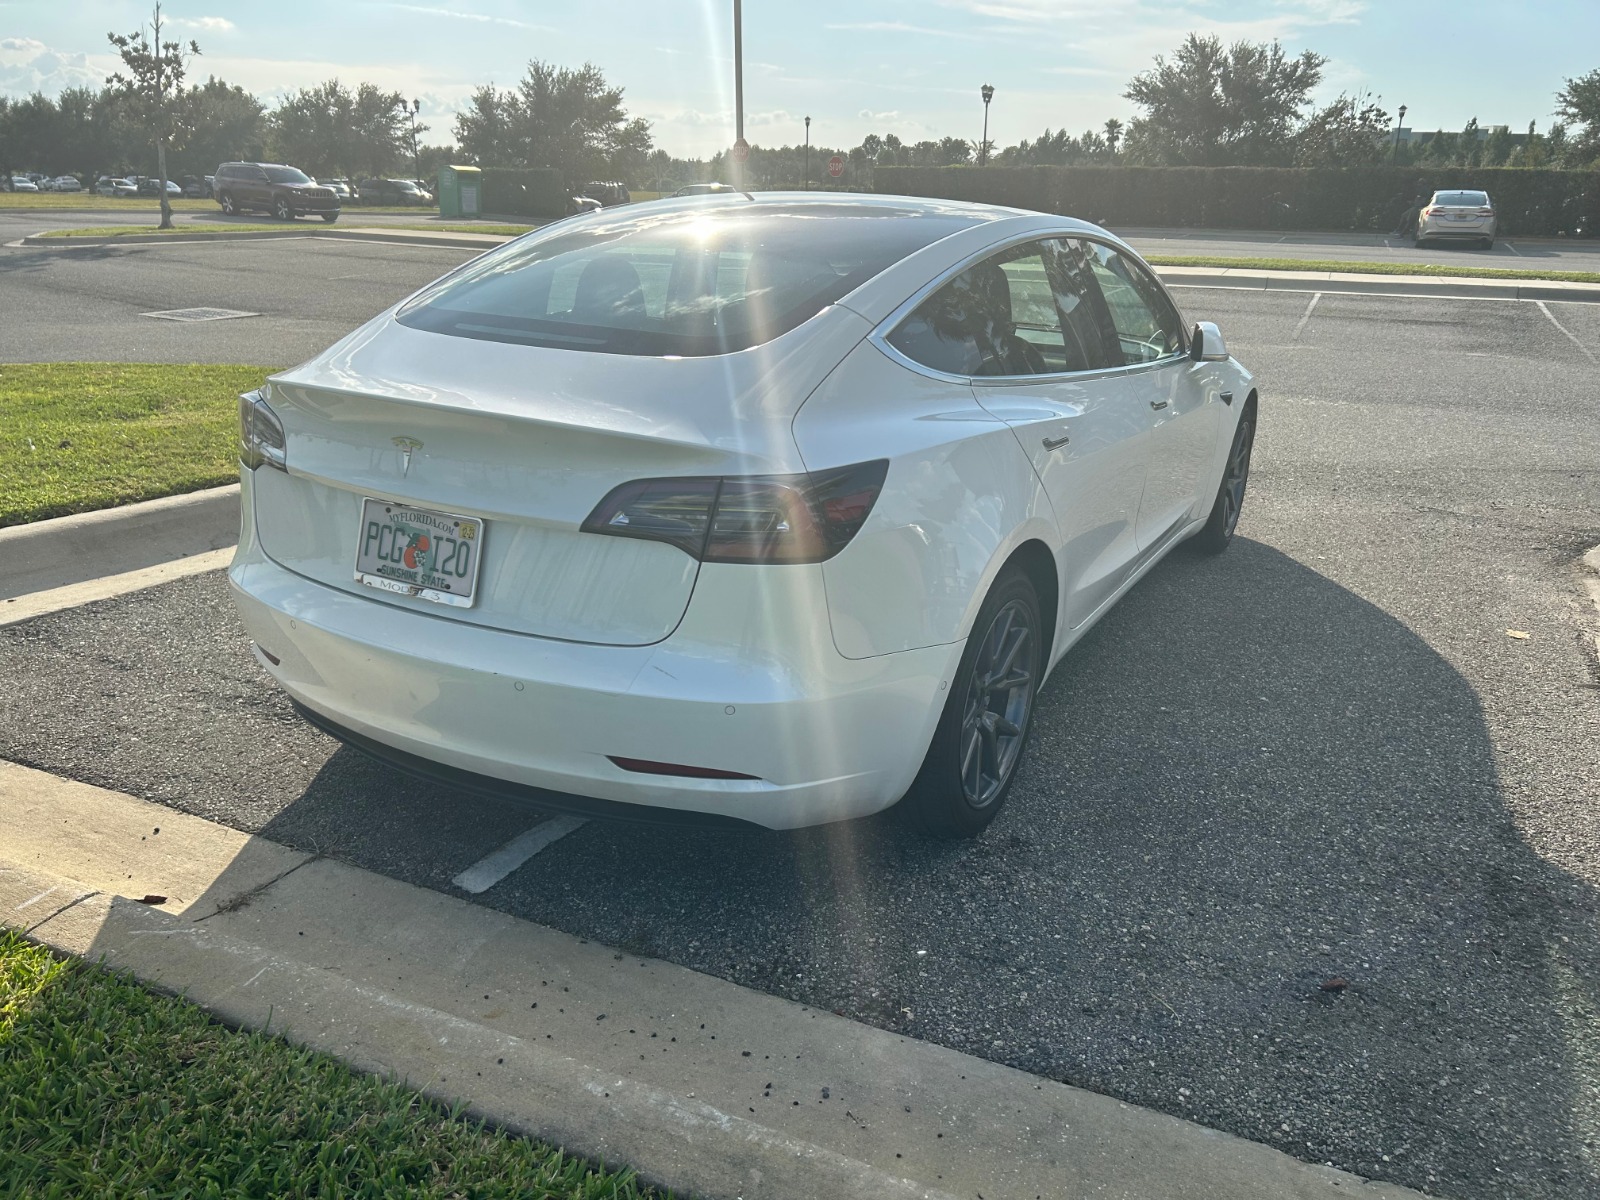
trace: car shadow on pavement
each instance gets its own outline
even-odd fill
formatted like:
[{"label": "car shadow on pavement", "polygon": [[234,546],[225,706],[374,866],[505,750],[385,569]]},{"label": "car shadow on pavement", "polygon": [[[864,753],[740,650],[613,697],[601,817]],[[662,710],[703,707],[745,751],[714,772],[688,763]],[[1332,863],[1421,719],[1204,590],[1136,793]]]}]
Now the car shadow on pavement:
[{"label": "car shadow on pavement", "polygon": [[[1470,684],[1399,620],[1269,546],[1242,539],[1215,560],[1181,552],[1159,567],[1069,653],[1042,693],[1029,757],[1005,812],[981,841],[934,844],[887,816],[788,835],[589,823],[477,899],[507,912],[1263,1141],[1299,1157],[1455,1197],[1595,1195],[1600,1134],[1600,939],[1594,890],[1536,855],[1517,833],[1500,790],[1495,745]],[[299,799],[267,824],[264,836],[392,871],[394,836],[373,837],[351,795],[381,793],[385,817],[419,856],[439,859],[433,887],[473,859],[439,850],[465,838],[473,858],[526,817],[512,808],[416,782],[340,749]]]}]

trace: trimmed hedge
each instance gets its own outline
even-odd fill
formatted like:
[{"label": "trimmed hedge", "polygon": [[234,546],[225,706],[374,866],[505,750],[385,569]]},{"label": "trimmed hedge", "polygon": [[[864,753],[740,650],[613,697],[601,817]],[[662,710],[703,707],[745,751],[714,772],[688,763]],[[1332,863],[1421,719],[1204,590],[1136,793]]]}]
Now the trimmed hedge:
[{"label": "trimmed hedge", "polygon": [[482,171],[482,211],[487,214],[528,216],[538,218],[558,218],[566,215],[568,198],[560,172],[552,168],[520,169],[484,167]]},{"label": "trimmed hedge", "polygon": [[874,188],[881,193],[975,201],[1062,214],[1110,225],[1322,231],[1389,231],[1414,195],[1440,189],[1465,188],[1488,190],[1500,215],[1500,233],[1536,236],[1570,231],[1579,213],[1600,214],[1600,172],[1507,169],[1427,168],[1381,166],[1343,169],[1309,168],[1076,166],[1078,167],[879,167]]}]

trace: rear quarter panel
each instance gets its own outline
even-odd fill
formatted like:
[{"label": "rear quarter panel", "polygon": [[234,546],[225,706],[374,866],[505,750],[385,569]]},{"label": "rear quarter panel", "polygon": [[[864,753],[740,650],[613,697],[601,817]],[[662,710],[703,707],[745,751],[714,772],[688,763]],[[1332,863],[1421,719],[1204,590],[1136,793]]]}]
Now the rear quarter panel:
[{"label": "rear quarter panel", "polygon": [[835,648],[847,658],[856,659],[963,640],[996,574],[1017,545],[1036,537],[1054,552],[1060,539],[1046,495],[1009,427],[979,406],[968,384],[927,378],[894,362],[870,342],[862,342],[816,390],[796,415],[793,431],[802,456],[810,470],[881,458],[890,462],[883,491],[863,528],[843,551],[822,565]]}]

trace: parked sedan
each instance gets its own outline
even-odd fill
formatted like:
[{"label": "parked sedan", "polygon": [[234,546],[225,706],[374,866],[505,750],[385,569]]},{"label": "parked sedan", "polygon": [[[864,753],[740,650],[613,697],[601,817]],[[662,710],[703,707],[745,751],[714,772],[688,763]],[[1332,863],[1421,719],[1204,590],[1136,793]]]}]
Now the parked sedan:
[{"label": "parked sedan", "polygon": [[63,175],[51,180],[51,191],[66,193],[77,192],[83,189],[78,178],[68,175]]},{"label": "parked sedan", "polygon": [[258,658],[312,723],[380,758],[479,790],[611,815],[674,810],[782,829],[864,815],[897,803],[934,835],[975,836],[996,816],[1022,760],[1040,683],[1072,645],[1163,556],[1188,539],[1215,553],[1232,540],[1248,476],[1258,394],[1212,324],[1187,327],[1167,290],[1125,242],[1084,221],[948,201],[793,193],[662,202],[553,224],[476,259],[240,401],[244,532],[229,578]]},{"label": "parked sedan", "polygon": [[1482,191],[1455,190],[1451,191],[1436,191],[1419,215],[1415,243],[1419,247],[1430,241],[1473,241],[1487,249],[1493,246],[1496,235],[1497,215],[1488,194]]},{"label": "parked sedan", "polygon": [[102,196],[121,198],[135,198],[140,194],[135,182],[131,179],[102,176],[97,181],[95,191]]},{"label": "parked sedan", "polygon": [[360,181],[357,190],[360,204],[369,205],[406,206],[426,206],[434,204],[434,197],[411,180],[368,178]]},{"label": "parked sedan", "polygon": [[12,192],[39,192],[40,188],[36,183],[24,176],[13,176],[10,181]]},{"label": "parked sedan", "polygon": [[[142,195],[151,195],[159,197],[163,190],[163,184],[160,179],[153,177],[139,177],[137,181],[137,191]],[[169,179],[165,183],[165,192],[169,198],[180,198],[183,194],[183,189],[177,182]]]}]

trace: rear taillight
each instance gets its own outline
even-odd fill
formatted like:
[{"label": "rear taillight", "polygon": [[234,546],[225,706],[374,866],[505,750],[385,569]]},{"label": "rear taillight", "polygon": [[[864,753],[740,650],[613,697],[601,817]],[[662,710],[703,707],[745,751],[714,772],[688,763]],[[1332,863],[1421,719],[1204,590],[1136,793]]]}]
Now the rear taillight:
[{"label": "rear taillight", "polygon": [[1479,215],[1488,216],[1494,215],[1494,210],[1490,207],[1485,206],[1478,209]]},{"label": "rear taillight", "polygon": [[1430,216],[1435,215],[1443,211],[1441,208],[1430,206],[1431,207],[1424,208],[1421,215],[1426,216]]},{"label": "rear taillight", "polygon": [[689,477],[637,480],[614,488],[581,525],[584,532],[662,541],[677,546],[700,561],[731,563],[815,563],[831,558],[847,545],[866,520],[883,486],[888,460],[875,461],[800,475],[735,477]]},{"label": "rear taillight", "polygon": [[265,389],[254,391],[239,396],[239,414],[240,424],[239,451],[241,463],[246,467],[252,469],[264,464],[286,471],[286,442],[282,423],[265,401]]}]

